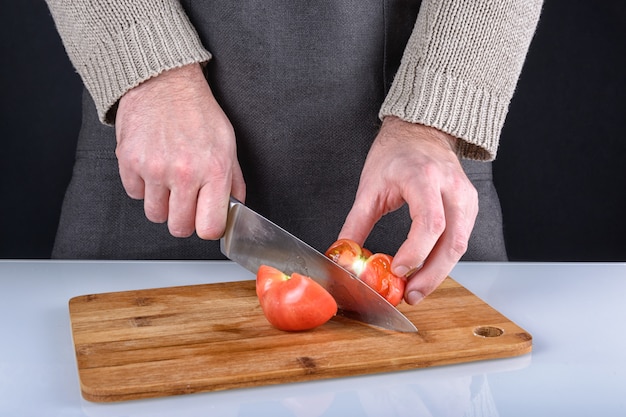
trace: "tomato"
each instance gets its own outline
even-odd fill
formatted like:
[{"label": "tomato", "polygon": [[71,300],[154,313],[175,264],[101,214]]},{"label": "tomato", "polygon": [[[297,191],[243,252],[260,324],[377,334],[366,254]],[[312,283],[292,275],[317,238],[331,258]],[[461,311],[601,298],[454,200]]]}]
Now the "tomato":
[{"label": "tomato", "polygon": [[347,239],[339,239],[329,247],[325,254],[333,261],[352,273],[389,301],[392,305],[397,306],[402,300],[406,283],[406,278],[394,275],[391,271],[392,256],[381,253],[372,254],[372,252],[362,247],[354,241]]},{"label": "tomato", "polygon": [[325,323],[337,313],[337,305],[335,300],[323,287],[308,276],[294,273],[290,276],[275,268],[262,264],[257,271],[256,292],[265,317],[276,328],[286,331],[299,331],[312,329]]}]

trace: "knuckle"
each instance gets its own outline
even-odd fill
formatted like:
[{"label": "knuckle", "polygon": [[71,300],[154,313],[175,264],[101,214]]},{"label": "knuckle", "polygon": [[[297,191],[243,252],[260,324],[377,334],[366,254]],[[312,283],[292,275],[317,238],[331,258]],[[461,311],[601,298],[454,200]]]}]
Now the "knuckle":
[{"label": "knuckle", "polygon": [[428,182],[429,181],[431,180],[428,180],[436,177],[439,176],[440,172],[440,168],[435,164],[430,161],[426,163],[425,163],[420,166],[421,171],[421,175],[419,176],[426,178]]},{"label": "knuckle", "polygon": [[118,144],[115,149],[115,154],[117,159],[120,166],[130,170],[135,170],[140,165],[141,161],[139,157],[136,153],[132,152],[131,149],[123,144]]},{"label": "knuckle", "polygon": [[154,223],[164,223],[167,219],[167,213],[162,208],[152,204],[145,204],[144,210],[147,219]]},{"label": "knuckle", "polygon": [[145,178],[149,179],[153,182],[160,183],[162,178],[163,178],[166,170],[163,162],[157,159],[153,159],[148,162],[142,167],[142,171]]},{"label": "knuckle", "polygon": [[144,184],[140,179],[133,176],[124,172],[120,172],[121,181],[124,189],[128,195],[131,199],[140,200],[144,198]]},{"label": "knuckle", "polygon": [[437,235],[441,235],[444,231],[446,227],[446,219],[444,213],[438,212],[431,215],[431,218],[429,224],[429,229],[431,233]]},{"label": "knuckle", "polygon": [[450,250],[453,257],[457,259],[461,258],[468,248],[468,244],[466,240],[459,239],[455,239],[452,243]]},{"label": "knuckle", "polygon": [[448,185],[453,192],[461,194],[466,196],[470,198],[473,196],[477,196],[477,192],[474,186],[467,176],[464,171],[461,170],[447,176]]},{"label": "knuckle", "polygon": [[188,187],[193,185],[195,181],[195,171],[192,165],[186,160],[180,160],[175,163],[172,169],[173,177],[172,182],[182,187]]},{"label": "knuckle", "polygon": [[429,236],[438,237],[444,233],[446,226],[446,221],[444,213],[434,212],[429,212],[427,213],[423,213],[418,216],[414,217],[412,220],[413,223],[412,228],[419,232],[420,234],[424,234]]},{"label": "knuckle", "polygon": [[443,212],[435,211],[437,212],[431,212],[421,217],[421,224],[426,232],[427,233],[434,236],[440,236],[444,231],[446,227],[446,220],[445,216]]},{"label": "knuckle", "polygon": [[127,194],[131,199],[136,200],[140,200],[144,198],[144,193],[143,188],[141,188],[137,185],[133,184],[125,183],[124,188]]},{"label": "knuckle", "polygon": [[228,177],[232,171],[232,165],[229,160],[225,159],[216,159],[212,165],[211,168],[212,173],[212,177],[216,178],[216,179],[220,180],[224,179]]},{"label": "knuckle", "polygon": [[461,257],[467,251],[469,242],[469,237],[468,233],[462,232],[458,233],[454,233],[452,237],[450,243],[449,250],[452,256],[457,259]]}]

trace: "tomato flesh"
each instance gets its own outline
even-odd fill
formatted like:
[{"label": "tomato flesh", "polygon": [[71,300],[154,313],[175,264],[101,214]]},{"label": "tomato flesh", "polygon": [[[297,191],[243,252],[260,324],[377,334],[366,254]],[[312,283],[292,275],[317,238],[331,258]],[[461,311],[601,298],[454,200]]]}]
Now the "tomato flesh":
[{"label": "tomato flesh", "polygon": [[325,254],[333,261],[352,273],[385,298],[393,305],[396,306],[402,301],[406,284],[406,278],[394,275],[391,271],[392,256],[380,253],[372,254],[372,252],[362,247],[354,241],[347,239],[339,239],[329,247]]},{"label": "tomato flesh", "polygon": [[300,331],[313,329],[325,323],[337,313],[337,304],[333,297],[320,285],[308,276],[295,273],[288,275],[277,269],[266,265],[261,265],[257,273],[256,292],[262,309],[267,320],[278,329],[286,331]]}]

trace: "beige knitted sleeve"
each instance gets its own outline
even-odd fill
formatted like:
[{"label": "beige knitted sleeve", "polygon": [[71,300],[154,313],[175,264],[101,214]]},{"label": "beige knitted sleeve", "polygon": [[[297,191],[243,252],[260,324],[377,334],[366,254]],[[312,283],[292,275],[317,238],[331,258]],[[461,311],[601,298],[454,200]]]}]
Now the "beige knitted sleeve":
[{"label": "beige knitted sleeve", "polygon": [[409,40],[399,69],[379,114],[382,119],[388,115],[394,115],[406,121],[428,125],[446,132],[460,139],[459,151],[461,156],[469,159],[492,160],[496,155],[500,134],[516,84],[541,12],[542,0],[423,0],[414,31]]},{"label": "beige knitted sleeve", "polygon": [[192,63],[209,61],[211,54],[204,49],[194,28],[177,0],[143,0],[129,1],[107,0],[46,0],[69,57],[95,102],[100,120],[111,125],[114,120],[114,112],[117,102],[125,92],[146,80],[166,70]]}]

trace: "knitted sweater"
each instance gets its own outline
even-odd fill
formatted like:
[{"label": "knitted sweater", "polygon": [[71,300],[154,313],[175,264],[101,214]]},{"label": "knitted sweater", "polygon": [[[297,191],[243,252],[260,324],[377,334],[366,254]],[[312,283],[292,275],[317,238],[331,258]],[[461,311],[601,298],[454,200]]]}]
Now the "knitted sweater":
[{"label": "knitted sweater", "polygon": [[[471,1],[423,0],[415,27],[406,47],[400,67],[379,113],[381,118],[392,115],[407,121],[432,126],[461,139],[459,147],[460,156],[471,159],[492,160],[496,155],[500,134],[526,54],[540,15],[542,0],[477,0]],[[211,54],[202,45],[194,29],[178,0],[144,0],[131,2],[107,0],[46,0],[69,57],[94,100],[102,123],[112,124],[116,104],[125,93],[142,82],[166,70],[193,63],[202,63],[211,59]]]}]

